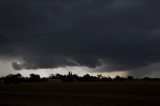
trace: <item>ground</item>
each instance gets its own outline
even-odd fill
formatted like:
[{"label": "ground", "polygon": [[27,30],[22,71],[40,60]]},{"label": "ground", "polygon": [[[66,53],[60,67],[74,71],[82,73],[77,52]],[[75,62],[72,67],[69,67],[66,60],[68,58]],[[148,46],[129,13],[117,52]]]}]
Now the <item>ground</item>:
[{"label": "ground", "polygon": [[0,106],[158,106],[159,103],[160,105],[160,82],[149,82],[143,81],[145,82],[135,81],[131,81],[129,82],[76,82],[72,83],[54,82],[35,83],[17,84],[1,84],[0,87]]}]

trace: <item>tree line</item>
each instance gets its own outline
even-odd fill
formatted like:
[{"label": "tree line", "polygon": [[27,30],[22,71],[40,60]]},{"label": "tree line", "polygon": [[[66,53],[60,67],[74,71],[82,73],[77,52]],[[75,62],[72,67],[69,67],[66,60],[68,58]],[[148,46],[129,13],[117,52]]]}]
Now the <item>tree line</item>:
[{"label": "tree line", "polygon": [[58,74],[51,74],[47,77],[43,78],[40,77],[40,75],[31,73],[29,77],[23,77],[20,73],[16,74],[10,74],[6,76],[0,78],[0,83],[3,84],[1,83],[8,84],[17,84],[21,83],[36,82],[43,82],[51,80],[58,80],[64,82],[73,82],[80,81],[78,82],[94,81],[160,81],[160,78],[152,78],[146,77],[137,79],[132,76],[123,77],[117,76],[114,78],[104,76],[101,74],[96,75],[98,76],[91,76],[90,74],[86,74],[83,76],[79,76],[76,74],[72,74],[72,72],[70,72],[66,75]]}]

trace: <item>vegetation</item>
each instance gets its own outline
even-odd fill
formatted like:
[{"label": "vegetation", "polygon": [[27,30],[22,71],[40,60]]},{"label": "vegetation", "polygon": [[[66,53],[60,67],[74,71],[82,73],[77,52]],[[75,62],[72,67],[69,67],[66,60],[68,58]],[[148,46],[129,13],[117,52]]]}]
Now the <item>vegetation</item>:
[{"label": "vegetation", "polygon": [[66,75],[56,74],[51,74],[49,77],[45,78],[41,78],[40,75],[31,73],[29,77],[24,77],[20,74],[19,73],[14,75],[15,74],[10,74],[4,77],[1,77],[0,79],[0,83],[9,84],[18,84],[24,82],[22,83],[33,82],[41,82],[51,80],[59,80],[65,82],[73,82],[80,81],[78,82],[94,81],[160,81],[160,78],[152,78],[146,77],[139,79],[134,78],[133,76],[129,76],[125,78],[125,77],[116,76],[115,78],[107,77],[103,76],[100,74],[96,76],[92,76],[88,74],[87,74],[83,76],[79,76],[76,74],[72,74],[72,72],[70,72]]}]

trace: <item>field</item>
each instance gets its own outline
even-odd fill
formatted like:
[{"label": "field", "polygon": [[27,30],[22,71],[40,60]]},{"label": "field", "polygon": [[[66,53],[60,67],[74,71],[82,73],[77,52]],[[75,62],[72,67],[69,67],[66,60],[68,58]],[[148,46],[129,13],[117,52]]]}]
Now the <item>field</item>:
[{"label": "field", "polygon": [[134,81],[132,82],[81,82],[71,83],[55,82],[37,83],[15,84],[1,84],[0,87],[0,106],[159,106],[160,104],[160,82],[138,82]]}]

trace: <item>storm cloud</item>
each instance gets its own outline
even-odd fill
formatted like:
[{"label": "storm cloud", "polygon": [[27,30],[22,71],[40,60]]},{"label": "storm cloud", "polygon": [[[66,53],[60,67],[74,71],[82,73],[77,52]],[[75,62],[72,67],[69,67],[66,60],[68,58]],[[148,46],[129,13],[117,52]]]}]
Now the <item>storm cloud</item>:
[{"label": "storm cloud", "polygon": [[12,65],[16,70],[27,69],[35,69],[52,68],[70,66],[86,66],[92,68],[103,65],[104,71],[131,70],[138,68],[146,67],[152,64],[160,63],[160,27],[159,0],[89,0],[22,0],[2,0],[0,4],[0,52],[0,56],[4,56],[20,58],[20,62],[15,61]]}]

